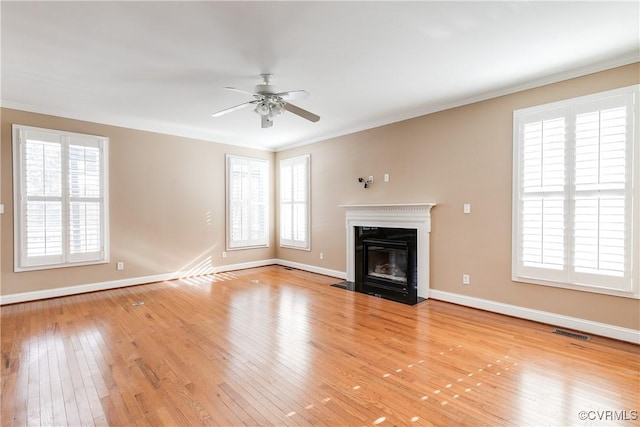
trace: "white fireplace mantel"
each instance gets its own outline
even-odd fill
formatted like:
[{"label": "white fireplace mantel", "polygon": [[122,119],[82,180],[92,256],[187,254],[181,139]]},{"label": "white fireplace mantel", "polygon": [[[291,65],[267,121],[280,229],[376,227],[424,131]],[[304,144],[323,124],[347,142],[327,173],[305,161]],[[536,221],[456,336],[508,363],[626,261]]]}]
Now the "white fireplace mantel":
[{"label": "white fireplace mantel", "polygon": [[346,210],[346,231],[347,281],[355,282],[355,233],[354,226],[417,229],[417,273],[418,297],[428,298],[429,288],[429,243],[431,227],[431,218],[430,211],[437,203],[406,203],[402,204],[378,204],[356,205],[338,205]]}]

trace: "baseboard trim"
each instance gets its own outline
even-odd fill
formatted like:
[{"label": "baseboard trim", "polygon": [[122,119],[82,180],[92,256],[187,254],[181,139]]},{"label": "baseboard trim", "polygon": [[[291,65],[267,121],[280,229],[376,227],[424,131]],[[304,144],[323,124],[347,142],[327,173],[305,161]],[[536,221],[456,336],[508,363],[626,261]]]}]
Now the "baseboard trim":
[{"label": "baseboard trim", "polygon": [[274,263],[282,266],[294,268],[327,276],[334,277],[344,280],[346,280],[346,272],[339,271],[311,265],[304,264],[286,260],[276,259]]},{"label": "baseboard trim", "polygon": [[261,260],[235,264],[219,266],[215,268],[215,273],[221,273],[226,272],[260,267],[277,264],[279,260],[275,259],[269,259],[265,260]]},{"label": "baseboard trim", "polygon": [[488,311],[566,328],[633,343],[640,344],[640,331],[587,320],[508,304],[432,289],[429,293],[430,298]]},{"label": "baseboard trim", "polygon": [[0,296],[0,305],[4,305],[72,295],[138,285],[156,282],[186,278],[245,269],[277,264],[279,260],[273,259],[262,260],[221,266],[215,267],[199,274],[195,274],[189,271],[181,271],[155,275],[143,276],[117,280],[77,285],[59,288],[19,293]]}]

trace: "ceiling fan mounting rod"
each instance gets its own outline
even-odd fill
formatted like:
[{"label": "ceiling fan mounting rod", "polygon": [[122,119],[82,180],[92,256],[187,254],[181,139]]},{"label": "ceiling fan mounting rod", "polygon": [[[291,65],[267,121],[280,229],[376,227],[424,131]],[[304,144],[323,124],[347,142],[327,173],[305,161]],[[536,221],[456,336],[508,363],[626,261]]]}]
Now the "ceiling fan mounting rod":
[{"label": "ceiling fan mounting rod", "polygon": [[269,85],[271,80],[273,79],[273,74],[267,73],[263,74],[260,74],[260,76],[263,80],[265,85]]}]

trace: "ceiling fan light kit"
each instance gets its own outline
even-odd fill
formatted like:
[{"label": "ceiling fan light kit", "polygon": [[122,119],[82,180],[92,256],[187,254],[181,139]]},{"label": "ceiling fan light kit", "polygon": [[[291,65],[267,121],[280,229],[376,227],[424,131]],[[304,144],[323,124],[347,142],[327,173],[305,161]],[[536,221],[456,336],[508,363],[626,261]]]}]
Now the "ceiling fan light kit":
[{"label": "ceiling fan light kit", "polygon": [[292,113],[312,122],[317,122],[320,117],[308,111],[289,103],[288,100],[291,99],[309,96],[309,93],[303,90],[280,92],[270,82],[273,77],[271,74],[260,74],[264,84],[256,85],[253,93],[232,87],[225,87],[225,89],[251,95],[256,99],[220,111],[212,114],[212,117],[218,117],[226,114],[246,107],[250,105],[255,105],[254,112],[261,116],[261,128],[267,128],[272,127],[275,116],[280,115],[286,110]]}]

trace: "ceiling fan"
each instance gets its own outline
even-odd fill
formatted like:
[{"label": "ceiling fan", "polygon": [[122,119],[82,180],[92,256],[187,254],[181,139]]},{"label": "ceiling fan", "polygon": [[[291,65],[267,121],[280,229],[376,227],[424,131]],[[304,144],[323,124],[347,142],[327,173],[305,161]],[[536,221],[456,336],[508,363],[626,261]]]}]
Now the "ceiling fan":
[{"label": "ceiling fan", "polygon": [[225,87],[225,89],[250,95],[255,99],[214,113],[211,117],[218,117],[226,114],[246,107],[255,105],[254,111],[261,116],[261,128],[268,128],[273,126],[273,121],[276,116],[281,114],[286,110],[303,118],[316,123],[321,117],[290,103],[289,100],[309,96],[309,93],[303,90],[298,90],[282,92],[278,92],[277,88],[269,83],[273,78],[273,74],[259,74],[264,83],[255,86],[254,93],[249,92],[233,87]]}]

